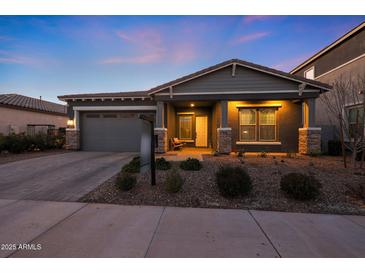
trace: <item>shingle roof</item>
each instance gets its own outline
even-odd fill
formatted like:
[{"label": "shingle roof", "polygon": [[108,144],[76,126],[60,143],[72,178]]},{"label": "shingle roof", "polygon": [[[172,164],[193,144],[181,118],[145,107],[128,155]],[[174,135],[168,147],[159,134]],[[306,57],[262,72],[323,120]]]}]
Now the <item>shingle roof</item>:
[{"label": "shingle roof", "polygon": [[133,97],[137,98],[140,97],[148,97],[153,94],[161,90],[180,83],[205,74],[224,67],[234,64],[234,63],[240,65],[274,75],[285,78],[301,83],[305,83],[319,88],[323,90],[330,90],[332,86],[318,81],[307,79],[298,75],[294,75],[267,67],[245,61],[238,59],[232,59],[204,69],[182,77],[158,86],[146,91],[113,92],[105,93],[96,93],[78,94],[74,94],[58,96],[59,100],[80,99],[103,98]]},{"label": "shingle roof", "polygon": [[106,98],[125,97],[136,97],[134,98],[143,97],[149,97],[147,91],[131,91],[127,92],[118,92],[98,93],[94,93],[78,94],[74,94],[58,96],[59,100],[78,99],[82,99],[101,98]]},{"label": "shingle roof", "polygon": [[205,74],[226,66],[232,65],[235,63],[247,67],[271,74],[277,75],[277,76],[285,78],[299,82],[304,83],[318,87],[325,90],[329,90],[332,88],[330,85],[317,81],[308,79],[301,76],[295,75],[264,66],[249,62],[238,59],[231,59],[215,65],[193,73],[174,80],[158,86],[148,90],[148,93],[151,94],[155,93],[161,90],[169,87],[189,80],[192,78],[198,77]]},{"label": "shingle roof", "polygon": [[21,95],[17,94],[0,94],[0,106],[7,106],[27,109],[35,111],[43,112],[54,113],[65,115],[66,115],[67,111],[66,106],[59,104],[39,99]]}]

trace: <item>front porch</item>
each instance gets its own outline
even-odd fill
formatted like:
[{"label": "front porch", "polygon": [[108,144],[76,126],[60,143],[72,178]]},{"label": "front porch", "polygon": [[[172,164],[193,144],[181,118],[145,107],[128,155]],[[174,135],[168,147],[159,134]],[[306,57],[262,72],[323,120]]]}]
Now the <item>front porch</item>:
[{"label": "front porch", "polygon": [[[157,140],[156,153],[164,153],[168,156],[173,155],[183,159],[183,155],[197,155],[201,154],[198,149],[205,149],[210,153],[214,151],[223,154],[240,151],[251,152],[286,152],[306,154],[316,153],[320,151],[320,128],[315,128],[315,98],[303,98],[301,99],[273,100],[252,100],[248,101],[226,100],[203,101],[193,100],[186,100],[158,101],[157,105],[155,133]],[[184,143],[184,149],[180,151],[174,150],[174,139]]]}]

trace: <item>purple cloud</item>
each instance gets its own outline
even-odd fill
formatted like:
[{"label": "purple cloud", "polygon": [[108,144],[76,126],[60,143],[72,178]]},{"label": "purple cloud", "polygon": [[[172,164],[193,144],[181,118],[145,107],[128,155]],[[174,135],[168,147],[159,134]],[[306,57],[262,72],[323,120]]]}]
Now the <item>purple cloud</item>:
[{"label": "purple cloud", "polygon": [[264,21],[271,18],[272,17],[274,16],[262,15],[253,15],[251,16],[245,16],[243,19],[243,23],[248,24],[252,23],[253,22],[260,21]]},{"label": "purple cloud", "polygon": [[196,46],[195,35],[191,37],[184,32],[184,39],[177,38],[171,40],[171,37],[165,34],[161,29],[156,27],[153,28],[145,27],[129,30],[120,30],[116,32],[116,36],[121,39],[129,52],[129,54],[109,57],[101,61],[102,64],[118,64],[127,63],[140,64],[157,63],[166,60],[170,60],[175,63],[185,63],[194,59],[197,55],[197,50]]},{"label": "purple cloud", "polygon": [[287,71],[289,71],[295,67],[300,64],[311,56],[313,54],[304,54],[299,56],[298,56],[282,60],[280,63],[275,63],[277,64],[272,65],[272,67],[278,70]]},{"label": "purple cloud", "polygon": [[235,39],[235,44],[240,44],[249,42],[257,40],[265,37],[271,34],[269,33],[271,32],[254,32],[256,33],[252,33],[240,36],[239,37]]}]

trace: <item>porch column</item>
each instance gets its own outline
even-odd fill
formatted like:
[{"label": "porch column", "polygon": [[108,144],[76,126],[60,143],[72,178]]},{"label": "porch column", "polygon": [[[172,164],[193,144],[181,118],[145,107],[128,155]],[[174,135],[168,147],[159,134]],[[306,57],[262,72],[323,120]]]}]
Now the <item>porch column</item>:
[{"label": "porch column", "polygon": [[79,124],[80,126],[79,119],[79,111],[75,110],[73,110],[73,127],[71,128],[66,128],[66,134],[65,139],[66,137],[65,144],[65,148],[68,150],[79,150],[80,148],[80,131]]},{"label": "porch column", "polygon": [[223,128],[227,128],[228,126],[228,101],[223,101],[219,102],[221,103],[221,120],[220,127]]},{"label": "porch column", "polygon": [[164,102],[160,101],[158,101],[157,104],[156,121],[156,128],[164,128],[164,117],[165,113],[164,106]]},{"label": "porch column", "polygon": [[228,154],[231,152],[232,148],[232,130],[228,125],[228,101],[225,101],[225,100],[220,102],[221,113],[220,122],[220,126],[217,130],[217,150],[219,153]]},{"label": "porch column", "polygon": [[154,131],[155,133],[155,138],[157,138],[157,142],[156,150],[155,148],[156,153],[165,153],[168,149],[168,147],[167,128],[165,128],[165,106],[164,102],[160,101],[157,101],[156,119],[156,123]]},{"label": "porch column", "polygon": [[303,103],[303,128],[299,128],[299,154],[304,154],[321,153],[321,127],[316,127],[315,120],[315,98],[306,99]]}]

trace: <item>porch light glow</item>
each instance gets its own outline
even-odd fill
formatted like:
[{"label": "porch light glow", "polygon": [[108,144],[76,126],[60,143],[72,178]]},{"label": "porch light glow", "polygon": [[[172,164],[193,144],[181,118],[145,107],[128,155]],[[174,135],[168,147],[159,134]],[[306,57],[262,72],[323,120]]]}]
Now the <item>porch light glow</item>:
[{"label": "porch light glow", "polygon": [[193,107],[196,105],[193,103],[191,103],[190,106]]},{"label": "porch light glow", "polygon": [[74,126],[74,120],[69,119],[67,122],[67,128],[73,128]]}]

